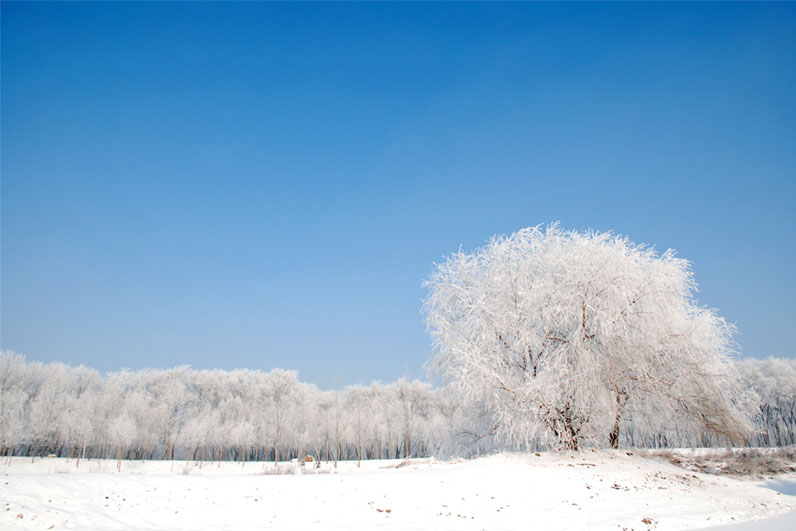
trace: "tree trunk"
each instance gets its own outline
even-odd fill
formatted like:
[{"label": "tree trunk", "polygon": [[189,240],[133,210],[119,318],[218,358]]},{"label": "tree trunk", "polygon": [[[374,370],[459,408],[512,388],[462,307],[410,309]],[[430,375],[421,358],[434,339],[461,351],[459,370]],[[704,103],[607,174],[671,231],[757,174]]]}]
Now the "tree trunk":
[{"label": "tree trunk", "polygon": [[337,469],[338,467],[338,461],[340,449],[340,445],[339,422],[339,415],[336,414],[335,438],[335,457],[334,468]]},{"label": "tree trunk", "polygon": [[77,467],[78,469],[81,458],[85,455],[86,444],[87,440],[87,436],[84,436],[84,438],[81,451],[78,455],[76,463],[76,469]]},{"label": "tree trunk", "polygon": [[620,424],[622,413],[628,398],[627,392],[621,392],[617,390],[616,400],[617,410],[612,431],[609,435],[609,440],[611,448],[616,449],[618,448],[620,429]]},{"label": "tree trunk", "polygon": [[615,418],[615,421],[612,432],[609,435],[609,440],[611,448],[618,449],[619,436],[620,428],[620,414],[618,413]]}]

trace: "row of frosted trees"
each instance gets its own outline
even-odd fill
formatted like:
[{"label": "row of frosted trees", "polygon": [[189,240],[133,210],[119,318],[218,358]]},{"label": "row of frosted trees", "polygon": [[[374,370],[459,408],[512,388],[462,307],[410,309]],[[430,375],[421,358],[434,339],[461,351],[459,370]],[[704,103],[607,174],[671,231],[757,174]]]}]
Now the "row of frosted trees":
[{"label": "row of frosted trees", "polygon": [[[42,456],[51,454],[79,458],[231,460],[283,461],[307,455],[327,461],[428,456],[432,454],[471,454],[496,450],[491,432],[495,419],[483,408],[468,406],[449,388],[434,389],[425,382],[401,380],[387,384],[356,385],[337,391],[319,391],[315,386],[299,381],[296,372],[277,369],[267,372],[247,370],[195,370],[185,367],[163,370],[120,371],[102,376],[93,369],[56,363],[27,362],[23,356],[8,352],[0,353],[0,452],[4,455]],[[796,360],[771,359],[737,361],[737,369],[746,386],[746,396],[756,427],[749,445],[778,446],[796,444]],[[683,445],[677,438],[650,440],[636,438],[632,413],[622,424],[622,440],[637,446]]]},{"label": "row of frosted trees", "polygon": [[79,458],[108,457],[131,459],[189,459],[205,461],[226,460],[267,460],[277,462],[308,455],[325,460],[411,457],[428,455],[438,444],[444,422],[430,384],[402,379],[393,383],[349,386],[340,391],[319,391],[315,386],[299,381],[296,372],[277,369],[267,372],[248,370],[195,370],[185,367],[163,370],[120,371],[101,376],[95,370],[55,363],[26,362],[23,356],[11,353],[0,354],[0,450],[3,455],[54,455]]},{"label": "row of frosted trees", "polygon": [[796,444],[796,360],[771,358],[767,360],[743,360],[735,363],[741,378],[745,382],[752,406],[753,419],[756,429],[751,444],[755,446],[786,446]]}]

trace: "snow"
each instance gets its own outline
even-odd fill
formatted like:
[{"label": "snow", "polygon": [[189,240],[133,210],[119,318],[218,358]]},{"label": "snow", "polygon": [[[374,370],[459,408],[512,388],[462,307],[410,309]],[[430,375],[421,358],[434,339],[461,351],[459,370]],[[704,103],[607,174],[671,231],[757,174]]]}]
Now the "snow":
[{"label": "snow", "polygon": [[[299,474],[273,475],[274,463],[197,463],[181,461],[122,462],[122,471],[117,473],[115,460],[84,461],[76,469],[74,460],[14,458],[0,465],[0,529],[309,529],[539,529],[687,529],[771,518],[796,510],[796,498],[757,482],[693,473],[662,461],[620,451],[586,451],[572,453],[502,454],[468,460],[441,461],[426,459],[403,462],[396,460],[363,461],[360,469],[354,462],[340,462],[338,470],[324,462],[319,471],[308,467]],[[296,464],[282,463],[279,469],[296,471]],[[793,523],[795,513],[788,514],[785,521]]]},{"label": "snow", "polygon": [[724,525],[711,528],[712,531],[791,531],[796,528],[796,511],[784,515],[743,523],[728,525]]}]

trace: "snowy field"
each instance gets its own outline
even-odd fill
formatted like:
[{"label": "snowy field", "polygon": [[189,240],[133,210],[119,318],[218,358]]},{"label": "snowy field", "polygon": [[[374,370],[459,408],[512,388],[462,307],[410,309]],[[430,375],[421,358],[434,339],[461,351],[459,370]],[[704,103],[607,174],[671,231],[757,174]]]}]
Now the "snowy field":
[{"label": "snowy field", "polygon": [[[777,520],[789,527],[795,522],[796,497],[778,492],[771,486],[792,484],[793,477],[767,481],[747,481],[694,473],[662,461],[616,451],[586,451],[578,453],[506,454],[470,460],[448,462],[431,460],[363,462],[359,469],[354,462],[341,462],[337,470],[325,464],[317,471],[309,467],[300,474],[273,475],[274,463],[230,463],[198,465],[184,462],[122,462],[122,472],[116,472],[116,461],[83,461],[77,469],[74,460],[14,458],[2,466],[0,529],[326,529],[460,529],[464,530],[553,529],[691,529],[784,516],[737,529],[770,529]],[[281,464],[281,471],[295,471],[295,465]]]}]

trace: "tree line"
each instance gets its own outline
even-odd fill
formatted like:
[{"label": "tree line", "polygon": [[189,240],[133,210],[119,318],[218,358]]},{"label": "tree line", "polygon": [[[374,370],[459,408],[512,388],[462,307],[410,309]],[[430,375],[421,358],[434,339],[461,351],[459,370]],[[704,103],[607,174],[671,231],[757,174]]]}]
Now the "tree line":
[{"label": "tree line", "polygon": [[311,384],[299,381],[297,372],[277,369],[266,372],[254,370],[193,370],[186,366],[171,369],[110,372],[103,377],[93,369],[57,363],[28,362],[20,355],[4,351],[0,356],[0,449],[3,455],[43,456],[52,454],[77,458],[171,459],[259,461],[264,460],[278,462],[308,455],[327,461],[424,456],[439,444],[443,419],[430,384],[402,379],[389,384],[353,385],[342,390],[322,391]]},{"label": "tree line", "polygon": [[783,446],[796,445],[796,360],[772,358],[765,360],[746,359],[735,362],[744,383],[750,405],[750,409],[756,429],[750,442],[751,446]]},{"label": "tree line", "polygon": [[[46,456],[51,454],[79,459],[104,458],[153,460],[180,459],[203,461],[284,461],[309,455],[325,461],[418,457],[434,455],[471,455],[499,450],[555,447],[540,440],[531,445],[508,444],[493,435],[494,418],[485,404],[472,404],[445,386],[434,388],[428,383],[403,379],[387,384],[356,385],[326,392],[299,380],[296,372],[277,369],[267,372],[252,370],[193,370],[188,367],[111,372],[103,376],[93,369],[57,363],[29,362],[19,354],[0,352],[0,455]],[[756,427],[746,444],[758,446],[782,446],[796,443],[796,360],[754,360],[736,362],[745,385],[746,406],[753,416]],[[645,437],[631,414],[621,424],[621,440],[627,446],[682,446],[724,443],[716,439],[689,440],[661,432],[659,437]]]}]

